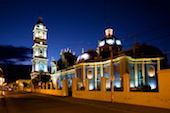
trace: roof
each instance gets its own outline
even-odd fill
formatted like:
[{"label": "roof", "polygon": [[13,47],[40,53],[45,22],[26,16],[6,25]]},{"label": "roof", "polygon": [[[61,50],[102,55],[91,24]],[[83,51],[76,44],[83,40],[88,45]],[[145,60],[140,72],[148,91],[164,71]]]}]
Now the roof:
[{"label": "roof", "polygon": [[120,53],[124,53],[133,57],[138,58],[147,58],[151,57],[149,58],[158,57],[163,57],[163,53],[156,47],[149,45],[148,45],[145,43],[141,44],[139,47],[139,51],[135,53],[133,53],[133,48],[126,50],[120,52]]}]

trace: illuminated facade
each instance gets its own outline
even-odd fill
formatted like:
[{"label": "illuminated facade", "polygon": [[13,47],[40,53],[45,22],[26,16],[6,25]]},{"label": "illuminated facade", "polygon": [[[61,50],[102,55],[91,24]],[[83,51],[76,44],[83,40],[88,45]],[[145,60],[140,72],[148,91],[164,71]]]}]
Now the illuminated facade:
[{"label": "illuminated facade", "polygon": [[[66,53],[61,52],[61,57],[58,61],[54,61],[54,58],[51,64],[51,76],[54,83],[58,82],[58,88],[62,88],[61,79],[62,81],[65,77],[68,81],[68,87],[70,87],[71,89],[72,84],[72,80],[75,76],[79,78],[79,89],[84,89],[85,85],[85,79],[89,77],[89,90],[100,90],[101,78],[101,77],[105,76],[106,78],[106,89],[110,91],[111,85],[111,79],[113,75],[115,77],[114,84],[115,90],[118,89],[122,90],[121,89],[123,86],[123,77],[122,77],[125,73],[129,73],[131,75],[130,78],[130,87],[133,88],[138,88],[146,86],[150,87],[151,90],[156,89],[157,89],[158,86],[157,75],[156,71],[158,71],[165,66],[164,61],[166,59],[158,48],[145,44],[145,43],[140,45],[136,42],[134,43],[132,48],[125,50],[122,51],[122,45],[120,40],[114,36],[114,30],[110,27],[108,27],[105,31],[105,36],[100,42],[99,40],[98,46],[96,51],[94,50],[89,49],[87,52],[83,53],[76,58],[71,52],[67,51],[64,52]],[[69,53],[72,59],[64,56],[64,55]]]},{"label": "illuminated facade", "polygon": [[34,45],[32,46],[33,50],[32,68],[32,71],[30,75],[31,75],[31,79],[34,79],[38,75],[43,74],[47,75],[49,74],[48,72],[47,61],[48,63],[47,52],[47,31],[46,27],[43,23],[42,21],[42,17],[37,18],[39,19],[37,23],[34,27],[33,31],[33,35]]}]

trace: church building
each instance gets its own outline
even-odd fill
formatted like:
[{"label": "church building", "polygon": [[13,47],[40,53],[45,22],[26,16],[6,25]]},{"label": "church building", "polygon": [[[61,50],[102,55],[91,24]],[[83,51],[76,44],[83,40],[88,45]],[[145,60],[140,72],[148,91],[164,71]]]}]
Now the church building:
[{"label": "church building", "polygon": [[145,43],[139,45],[136,40],[132,47],[126,50],[122,50],[122,45],[121,40],[114,36],[114,31],[111,27],[105,28],[105,34],[104,38],[99,41],[98,45],[97,50],[90,49],[86,52],[83,53],[77,57],[74,53],[73,55],[69,49],[69,48],[63,52],[63,49],[60,54],[60,59],[56,61],[53,59],[51,63],[51,74],[52,80],[54,84],[58,81],[58,89],[62,88],[62,84],[61,82],[64,78],[68,80],[68,86],[71,90],[72,84],[72,79],[77,76],[79,80],[79,89],[84,89],[85,85],[85,79],[89,77],[89,90],[100,90],[101,77],[106,76],[106,90],[110,90],[112,82],[113,75],[115,79],[114,84],[115,89],[121,89],[123,86],[123,79],[122,75],[126,73],[130,74],[130,88],[136,88],[144,86],[147,86],[151,88],[151,90],[157,89],[158,85],[157,76],[157,72],[166,65],[166,58],[158,48],[148,45]]}]

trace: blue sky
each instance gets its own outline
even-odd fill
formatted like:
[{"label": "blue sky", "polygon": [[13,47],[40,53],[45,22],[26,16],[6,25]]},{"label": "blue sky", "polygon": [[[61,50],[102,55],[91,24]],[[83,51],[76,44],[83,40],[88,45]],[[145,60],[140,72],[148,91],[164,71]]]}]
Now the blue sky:
[{"label": "blue sky", "polygon": [[[110,25],[115,31],[115,36],[121,40],[123,45],[123,49],[131,48],[134,41],[134,35],[137,34],[137,40],[140,44],[146,42],[144,43],[150,44],[159,48],[162,52],[170,51],[170,45],[169,47],[170,39],[170,0],[30,0],[26,1],[20,0],[0,0],[0,12],[1,16],[0,21],[0,32],[1,36],[0,40],[0,46],[5,47],[11,46],[17,50],[22,47],[22,49],[28,51],[23,53],[25,60],[15,56],[15,52],[13,53],[9,52],[8,57],[14,64],[31,64],[31,60],[26,56],[33,57],[29,52],[29,48],[31,53],[33,43],[33,39],[32,32],[34,26],[38,20],[39,14],[40,9],[42,11],[41,15],[43,18],[43,23],[47,26],[48,32],[48,38],[47,42],[48,46],[48,57],[49,59],[48,64],[50,65],[52,55],[57,61],[60,56],[60,50],[69,47],[73,51],[75,51],[77,56],[81,54],[81,48],[84,47],[86,52],[89,48],[96,50],[98,44],[98,40],[101,40],[104,36],[104,31],[110,21]],[[170,60],[170,55],[168,52],[168,57]]]}]

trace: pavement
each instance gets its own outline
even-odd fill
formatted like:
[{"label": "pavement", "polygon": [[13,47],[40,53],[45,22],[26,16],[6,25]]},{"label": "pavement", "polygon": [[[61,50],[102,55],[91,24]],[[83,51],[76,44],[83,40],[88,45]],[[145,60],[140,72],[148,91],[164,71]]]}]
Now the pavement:
[{"label": "pavement", "polygon": [[0,113],[7,113],[6,105],[5,102],[4,96],[2,96],[2,91],[0,91]]}]

